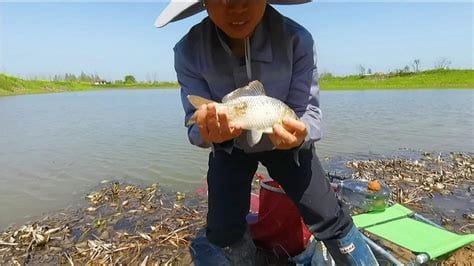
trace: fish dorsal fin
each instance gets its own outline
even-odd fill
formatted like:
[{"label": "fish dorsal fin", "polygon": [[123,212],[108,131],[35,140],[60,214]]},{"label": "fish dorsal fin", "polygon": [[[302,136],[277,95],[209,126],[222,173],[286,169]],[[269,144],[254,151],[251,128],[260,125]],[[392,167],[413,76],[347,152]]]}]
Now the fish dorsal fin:
[{"label": "fish dorsal fin", "polygon": [[265,95],[265,90],[262,83],[260,81],[256,80],[249,83],[249,84],[245,86],[235,90],[223,97],[222,102],[223,103],[225,103],[231,100],[244,96],[256,96]]}]

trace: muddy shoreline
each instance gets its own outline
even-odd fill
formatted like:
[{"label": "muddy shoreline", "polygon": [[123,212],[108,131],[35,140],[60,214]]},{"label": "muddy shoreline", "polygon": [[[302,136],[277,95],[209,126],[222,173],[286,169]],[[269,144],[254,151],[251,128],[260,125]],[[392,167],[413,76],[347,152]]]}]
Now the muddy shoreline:
[{"label": "muddy shoreline", "polygon": [[[148,187],[112,182],[100,186],[85,196],[86,206],[79,208],[73,208],[61,210],[42,217],[37,217],[33,221],[12,226],[0,233],[0,265],[70,264],[100,264],[187,265],[192,263],[189,245],[195,235],[205,224],[207,205],[205,197],[192,193],[173,192],[160,188],[159,184],[153,184]],[[352,177],[370,179],[376,178],[391,186],[391,201],[401,203],[449,229],[459,233],[474,233],[474,224],[472,195],[474,187],[474,160],[471,155],[454,153],[448,154],[421,153],[416,159],[393,158],[370,160],[357,160],[345,162],[347,173],[352,173]],[[441,259],[442,264],[451,265],[467,265],[474,260],[473,244]],[[276,258],[262,251],[259,257],[261,265],[270,264],[286,264],[286,258]],[[395,248],[391,250],[399,257],[405,260],[411,259],[404,250]]]}]

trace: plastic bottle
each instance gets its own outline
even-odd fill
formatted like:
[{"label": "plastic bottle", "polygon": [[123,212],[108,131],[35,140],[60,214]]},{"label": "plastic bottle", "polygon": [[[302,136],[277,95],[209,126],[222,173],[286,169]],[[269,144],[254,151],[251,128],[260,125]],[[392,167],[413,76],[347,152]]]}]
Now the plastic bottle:
[{"label": "plastic bottle", "polygon": [[340,182],[338,190],[340,198],[354,210],[355,209],[363,212],[378,211],[383,211],[388,204],[390,193],[389,187],[385,185],[378,181],[374,189],[374,183],[370,183],[371,185],[369,189],[369,181],[367,180],[346,179]]}]

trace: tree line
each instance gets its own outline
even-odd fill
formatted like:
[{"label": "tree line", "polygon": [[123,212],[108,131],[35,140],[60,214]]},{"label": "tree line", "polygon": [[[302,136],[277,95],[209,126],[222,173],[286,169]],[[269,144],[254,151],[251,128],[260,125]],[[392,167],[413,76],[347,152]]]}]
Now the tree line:
[{"label": "tree line", "polygon": [[[402,68],[393,70],[388,73],[390,75],[397,75],[409,73],[415,73],[420,72],[421,68],[421,60],[419,59],[414,59],[411,63]],[[445,70],[449,69],[452,62],[447,58],[441,58],[434,62],[434,69],[436,70],[440,70],[444,69]],[[358,74],[361,76],[376,74],[381,74],[379,73],[373,73],[372,69],[361,64],[357,66]]]},{"label": "tree line", "polygon": [[76,76],[76,75],[71,73],[67,73],[63,75],[59,74],[54,75],[53,80],[56,81],[72,81],[91,82],[95,82],[103,80],[97,73],[92,74],[88,74],[84,72],[81,72],[81,74]]},{"label": "tree line", "polygon": [[[82,71],[79,76],[71,73],[67,73],[63,75],[59,74],[53,75],[55,76],[51,79],[54,81],[62,81],[83,82],[88,82],[92,83],[101,82],[105,82],[106,80],[100,77],[97,73],[91,74],[86,73]],[[132,75],[128,75],[124,76],[123,80],[115,80],[114,83],[121,84],[133,84],[137,82],[136,78]],[[112,82],[107,82],[110,83]]]}]

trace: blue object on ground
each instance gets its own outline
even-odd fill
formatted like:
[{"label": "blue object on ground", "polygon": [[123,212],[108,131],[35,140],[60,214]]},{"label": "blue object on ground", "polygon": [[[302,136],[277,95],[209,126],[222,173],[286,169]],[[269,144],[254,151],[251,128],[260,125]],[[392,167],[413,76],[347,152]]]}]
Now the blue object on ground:
[{"label": "blue object on ground", "polygon": [[191,242],[190,250],[193,260],[195,266],[206,266],[210,265],[223,266],[229,266],[231,265],[221,248],[209,242],[205,234],[205,229],[198,232],[196,238]]}]

